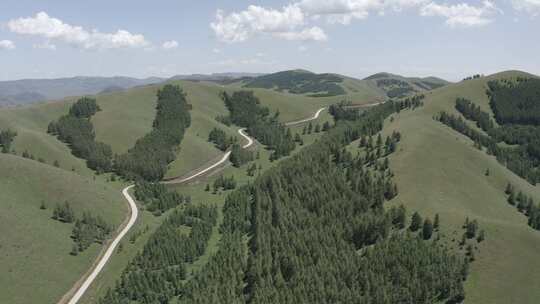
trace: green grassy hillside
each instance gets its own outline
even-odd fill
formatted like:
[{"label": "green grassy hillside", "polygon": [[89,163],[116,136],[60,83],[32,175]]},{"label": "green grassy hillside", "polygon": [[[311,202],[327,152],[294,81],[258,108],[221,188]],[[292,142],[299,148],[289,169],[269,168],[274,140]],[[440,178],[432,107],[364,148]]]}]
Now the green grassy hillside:
[{"label": "green grassy hillside", "polygon": [[[114,153],[123,153],[133,146],[136,140],[150,131],[155,114],[156,92],[162,85],[150,85],[125,91],[96,95],[97,102],[102,110],[92,118],[97,140],[111,145]],[[199,167],[208,161],[220,155],[220,151],[207,142],[208,135],[212,128],[217,127],[224,129],[229,135],[236,135],[237,128],[224,126],[215,120],[216,115],[227,115],[227,110],[219,96],[219,92],[247,89],[235,84],[225,86],[214,83],[183,81],[172,81],[184,89],[193,108],[192,114],[192,125],[187,131],[183,142],[178,152],[177,160],[170,165],[168,177],[181,175]],[[46,133],[48,123],[67,113],[70,104],[76,101],[75,97],[61,101],[18,108],[0,109],[0,129],[11,128],[19,132],[12,147],[20,154],[26,149],[37,158],[43,158],[48,164],[58,160],[62,169],[77,171],[84,175],[93,175],[91,171],[87,169],[84,161],[73,156],[66,145]],[[275,111],[280,111],[280,120],[285,122],[310,116],[319,108],[346,99],[358,104],[372,102],[381,96],[371,88],[348,78],[345,82],[351,91],[347,95],[317,98],[266,89],[252,89],[264,105]]]},{"label": "green grassy hillside", "polygon": [[[68,201],[75,212],[76,216],[81,216],[83,211],[89,211],[96,215],[100,215],[108,222],[116,227],[122,222],[127,212],[127,206],[119,190],[110,186],[65,170],[16,156],[5,154],[0,154],[0,231],[0,274],[0,303],[56,303],[89,268],[102,247],[96,244],[76,256],[69,255],[73,242],[70,237],[73,225],[59,222],[51,219],[52,211],[56,203]],[[40,205],[44,200],[47,210],[41,210]]]},{"label": "green grassy hillside", "polygon": [[[385,132],[389,133],[398,129],[403,135],[399,150],[390,158],[400,192],[394,203],[404,203],[411,212],[417,210],[430,217],[439,212],[444,232],[450,240],[459,241],[463,232],[461,227],[466,217],[479,220],[480,228],[486,230],[487,239],[480,244],[466,286],[466,303],[537,303],[540,293],[540,274],[530,270],[540,268],[540,261],[537,256],[540,251],[540,231],[535,231],[527,225],[526,218],[507,203],[504,191],[505,186],[509,182],[534,197],[536,201],[540,200],[540,188],[532,186],[498,163],[494,158],[473,147],[472,141],[433,119],[433,116],[442,110],[452,113],[458,113],[454,109],[456,97],[465,97],[478,104],[486,111],[490,111],[485,91],[487,80],[527,75],[519,72],[506,72],[487,77],[453,84],[427,93],[424,107],[394,116],[394,122],[388,121]],[[490,175],[485,177],[486,168],[490,170]]]},{"label": "green grassy hillside", "polygon": [[439,78],[433,77],[420,78],[416,77],[405,77],[398,75],[387,73],[378,73],[361,80],[367,84],[364,85],[380,91],[380,93],[391,98],[398,98],[414,94],[415,93],[431,90],[451,84],[447,81]]}]

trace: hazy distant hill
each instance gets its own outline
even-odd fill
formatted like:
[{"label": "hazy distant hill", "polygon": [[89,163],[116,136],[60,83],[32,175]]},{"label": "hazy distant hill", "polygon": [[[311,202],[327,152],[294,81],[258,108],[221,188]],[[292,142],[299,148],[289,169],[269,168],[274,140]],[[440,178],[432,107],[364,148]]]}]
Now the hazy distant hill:
[{"label": "hazy distant hill", "polygon": [[74,77],[72,78],[46,79],[28,79],[0,82],[0,106],[27,104],[46,100],[59,99],[69,96],[87,95],[96,94],[105,91],[117,90],[131,88],[137,86],[161,82],[165,79],[155,77],[143,79],[139,79],[127,77]]},{"label": "hazy distant hill", "polygon": [[201,74],[176,75],[168,79],[171,80],[181,80],[200,81],[221,82],[225,82],[225,83],[233,81],[240,79],[249,79],[265,75],[261,73],[250,73],[232,72],[230,73],[223,73]]},{"label": "hazy distant hill", "polygon": [[0,106],[8,106],[21,105],[50,100],[60,99],[66,97],[71,96],[92,95],[102,93],[109,93],[122,91],[134,87],[164,82],[170,80],[180,80],[203,81],[221,82],[225,83],[233,81],[240,78],[245,79],[264,75],[259,73],[216,73],[212,74],[203,74],[177,75],[170,78],[165,78],[153,77],[142,79],[127,77],[85,77],[81,76],[69,78],[49,79],[27,79],[8,81],[0,81]]}]

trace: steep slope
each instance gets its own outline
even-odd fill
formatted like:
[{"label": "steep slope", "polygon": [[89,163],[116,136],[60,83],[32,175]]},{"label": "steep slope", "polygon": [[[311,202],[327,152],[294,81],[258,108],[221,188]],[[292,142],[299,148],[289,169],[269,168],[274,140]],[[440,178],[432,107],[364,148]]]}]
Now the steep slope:
[{"label": "steep slope", "polygon": [[[95,244],[76,256],[69,255],[73,244],[71,237],[73,224],[64,223],[51,219],[54,206],[59,203],[69,202],[77,217],[81,217],[83,212],[88,211],[95,216],[100,215],[111,225],[118,227],[126,216],[127,208],[119,190],[110,185],[38,162],[7,154],[0,154],[0,206],[1,210],[0,215],[0,273],[0,303],[55,303],[90,266],[102,247]],[[42,202],[47,206],[45,210],[39,209]]]},{"label": "steep slope", "polygon": [[[465,97],[480,105],[483,110],[490,111],[486,94],[485,95],[487,80],[531,75],[512,71],[496,74],[488,77],[457,83],[426,93],[425,106],[409,113],[404,113],[394,116],[394,120],[385,129],[386,134],[398,129],[403,134],[401,147],[397,153],[390,158],[400,192],[395,204],[403,203],[410,211],[417,210],[426,215],[432,216],[439,212],[443,226],[448,227],[443,232],[452,240],[459,242],[463,232],[461,228],[466,218],[479,220],[480,229],[485,229],[487,237],[485,241],[478,245],[479,249],[471,269],[471,275],[466,284],[466,303],[536,303],[539,296],[539,287],[540,275],[529,270],[540,268],[540,262],[537,257],[540,247],[540,231],[535,231],[527,225],[526,217],[507,203],[504,192],[505,186],[509,182],[533,197],[536,201],[540,201],[540,189],[531,185],[498,163],[495,158],[473,147],[472,141],[432,118],[442,110],[458,114],[454,108],[456,97]],[[489,168],[489,176],[484,175]]]}]

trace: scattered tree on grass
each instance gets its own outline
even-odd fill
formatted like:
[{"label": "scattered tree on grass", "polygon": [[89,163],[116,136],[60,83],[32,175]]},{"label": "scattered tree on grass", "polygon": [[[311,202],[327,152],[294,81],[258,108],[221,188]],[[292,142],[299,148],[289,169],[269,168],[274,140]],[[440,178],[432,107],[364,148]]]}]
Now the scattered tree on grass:
[{"label": "scattered tree on grass", "polygon": [[424,221],[423,225],[422,234],[424,240],[426,240],[430,239],[433,233],[433,225],[430,219],[428,218],[427,217]]},{"label": "scattered tree on grass", "polygon": [[411,219],[411,223],[409,229],[414,232],[418,231],[422,226],[422,219],[419,213],[418,212],[414,212]]},{"label": "scattered tree on grass", "polygon": [[4,130],[0,131],[0,145],[2,148],[2,153],[8,153],[10,152],[12,143],[17,134],[18,133],[10,129],[6,129],[8,130]]}]

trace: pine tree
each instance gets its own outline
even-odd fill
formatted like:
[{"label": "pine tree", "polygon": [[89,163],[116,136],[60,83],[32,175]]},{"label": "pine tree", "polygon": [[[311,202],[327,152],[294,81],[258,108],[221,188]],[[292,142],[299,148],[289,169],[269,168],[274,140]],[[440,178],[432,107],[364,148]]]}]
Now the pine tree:
[{"label": "pine tree", "polygon": [[78,248],[77,244],[73,244],[72,246],[72,250],[70,251],[70,255],[75,256],[77,256],[79,252],[79,248]]},{"label": "pine tree", "polygon": [[40,205],[40,209],[42,210],[46,210],[47,208],[44,200],[42,200]]},{"label": "pine tree", "polygon": [[423,225],[422,234],[424,240],[427,240],[431,238],[433,231],[433,225],[430,219],[428,218],[426,218]]},{"label": "pine tree", "polygon": [[322,129],[323,132],[325,132],[329,130],[330,129],[330,125],[328,121],[327,121],[325,122],[324,123]]},{"label": "pine tree", "polygon": [[412,216],[411,223],[409,229],[414,232],[420,229],[422,225],[422,219],[419,213],[418,212],[414,212]]},{"label": "pine tree", "polygon": [[466,235],[468,239],[471,239],[475,237],[478,228],[478,224],[477,220],[472,220],[474,221],[469,222],[466,227]]},{"label": "pine tree", "polygon": [[439,229],[440,224],[440,220],[439,215],[440,214],[436,213],[434,219],[434,223],[433,225],[434,229],[437,229],[435,230]]},{"label": "pine tree", "polygon": [[477,240],[479,243],[483,241],[484,239],[485,241],[485,232],[482,228],[482,230],[480,230],[478,235]]},{"label": "pine tree", "polygon": [[515,202],[516,200],[514,192],[512,191],[509,196],[507,201],[509,201],[507,202],[511,205],[515,205]]},{"label": "pine tree", "polygon": [[381,134],[378,134],[376,142],[376,146],[379,147],[383,146],[382,145],[382,138]]},{"label": "pine tree", "polygon": [[475,260],[474,251],[474,249],[472,245],[470,243],[468,246],[467,244],[466,250],[466,254],[469,258],[469,259],[471,262]]},{"label": "pine tree", "polygon": [[509,195],[513,192],[513,186],[509,183],[508,182],[505,190],[505,192],[508,196]]}]

